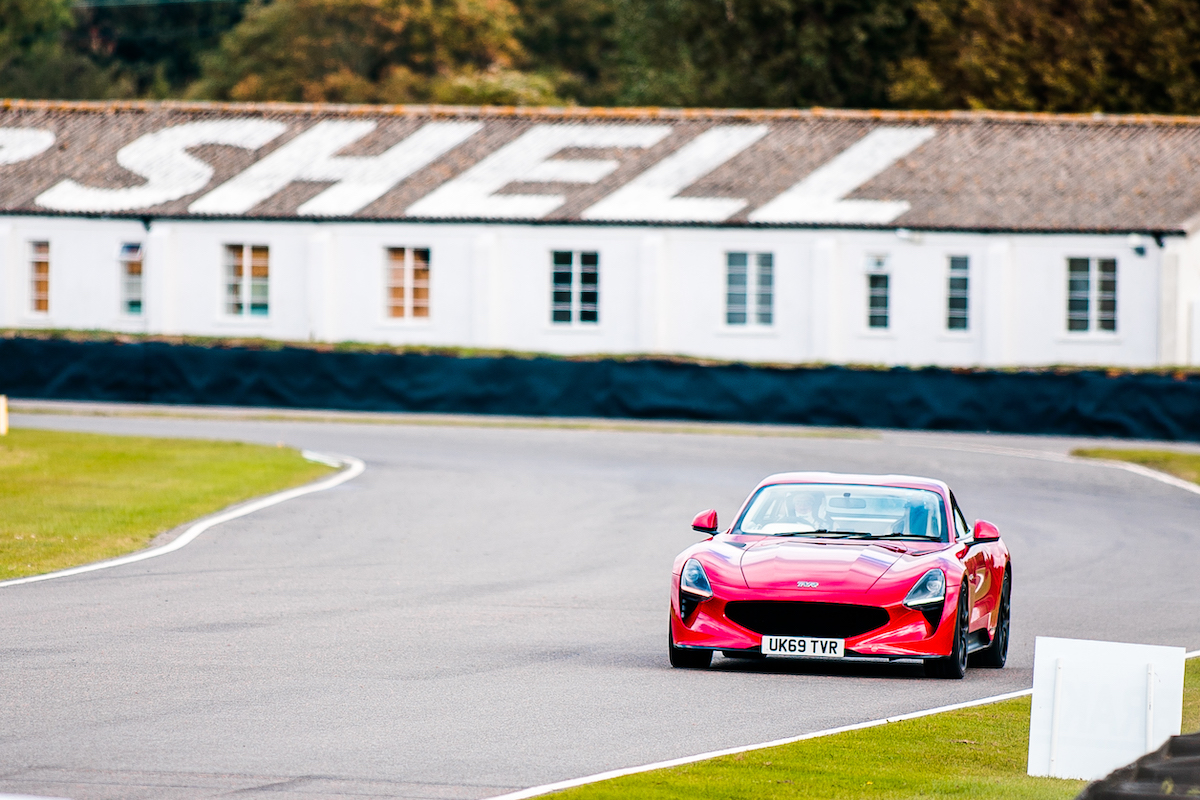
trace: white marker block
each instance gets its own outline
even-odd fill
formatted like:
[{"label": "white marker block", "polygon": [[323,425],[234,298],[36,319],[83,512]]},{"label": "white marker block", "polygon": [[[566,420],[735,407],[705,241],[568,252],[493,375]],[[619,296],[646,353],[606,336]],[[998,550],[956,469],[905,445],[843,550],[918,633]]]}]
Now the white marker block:
[{"label": "white marker block", "polygon": [[1180,734],[1185,648],[1040,637],[1036,638],[1028,764],[1028,775],[1095,780],[1161,746],[1171,736]]}]

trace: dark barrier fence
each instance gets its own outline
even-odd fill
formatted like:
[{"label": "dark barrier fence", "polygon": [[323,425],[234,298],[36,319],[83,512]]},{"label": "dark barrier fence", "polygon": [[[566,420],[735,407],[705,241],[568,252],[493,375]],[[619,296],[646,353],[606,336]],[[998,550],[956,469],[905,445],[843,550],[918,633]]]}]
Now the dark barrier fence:
[{"label": "dark barrier fence", "polygon": [[1172,796],[1193,797],[1200,795],[1200,733],[1172,737],[1159,749],[1140,758],[1132,764],[1115,771],[1104,779],[1091,784],[1078,796],[1076,800],[1134,800]]},{"label": "dark barrier fence", "polygon": [[27,338],[0,339],[0,392],[22,398],[354,410],[635,418],[1127,437],[1200,441],[1200,376],[1194,374],[1110,373],[1100,370],[1015,372],[920,369],[787,368],[741,365],[708,365],[659,359],[625,360],[568,360],[548,358],[481,357],[404,353],[323,352],[307,348],[259,349],[181,345],[152,341],[126,343]]}]

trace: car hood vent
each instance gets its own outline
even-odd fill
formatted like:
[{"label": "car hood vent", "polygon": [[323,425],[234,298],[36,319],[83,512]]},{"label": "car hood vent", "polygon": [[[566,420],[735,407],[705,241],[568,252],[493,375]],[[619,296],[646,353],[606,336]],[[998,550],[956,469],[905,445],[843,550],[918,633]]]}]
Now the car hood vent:
[{"label": "car hood vent", "polygon": [[743,575],[749,588],[754,589],[797,590],[799,582],[807,584],[804,591],[867,591],[902,555],[884,548],[867,544],[821,544],[790,539],[765,541],[745,550],[741,562]]}]

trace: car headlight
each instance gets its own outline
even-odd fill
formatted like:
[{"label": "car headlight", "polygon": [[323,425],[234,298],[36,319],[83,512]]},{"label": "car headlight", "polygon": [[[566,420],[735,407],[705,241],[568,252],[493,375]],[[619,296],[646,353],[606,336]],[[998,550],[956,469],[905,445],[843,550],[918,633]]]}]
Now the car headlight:
[{"label": "car headlight", "polygon": [[693,615],[696,609],[703,600],[712,597],[711,585],[704,569],[700,562],[694,559],[689,559],[684,565],[680,579],[679,605],[681,619],[686,620]]},{"label": "car headlight", "polygon": [[930,570],[921,577],[908,593],[903,602],[905,606],[920,610],[944,603],[946,588],[946,580],[943,571],[935,568]]},{"label": "car headlight", "polygon": [[711,584],[701,563],[695,559],[689,559],[685,564],[681,573],[680,586],[681,590],[701,597],[707,598],[712,596]]}]

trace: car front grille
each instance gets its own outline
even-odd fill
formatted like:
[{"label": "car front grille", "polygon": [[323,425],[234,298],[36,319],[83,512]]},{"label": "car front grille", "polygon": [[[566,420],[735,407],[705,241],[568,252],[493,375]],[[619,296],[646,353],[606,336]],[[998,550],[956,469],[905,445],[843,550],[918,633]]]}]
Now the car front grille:
[{"label": "car front grille", "polygon": [[725,614],[730,620],[758,634],[782,636],[805,636],[827,638],[851,638],[884,626],[890,621],[888,613],[884,608],[857,605],[800,601],[733,601],[726,604]]}]

